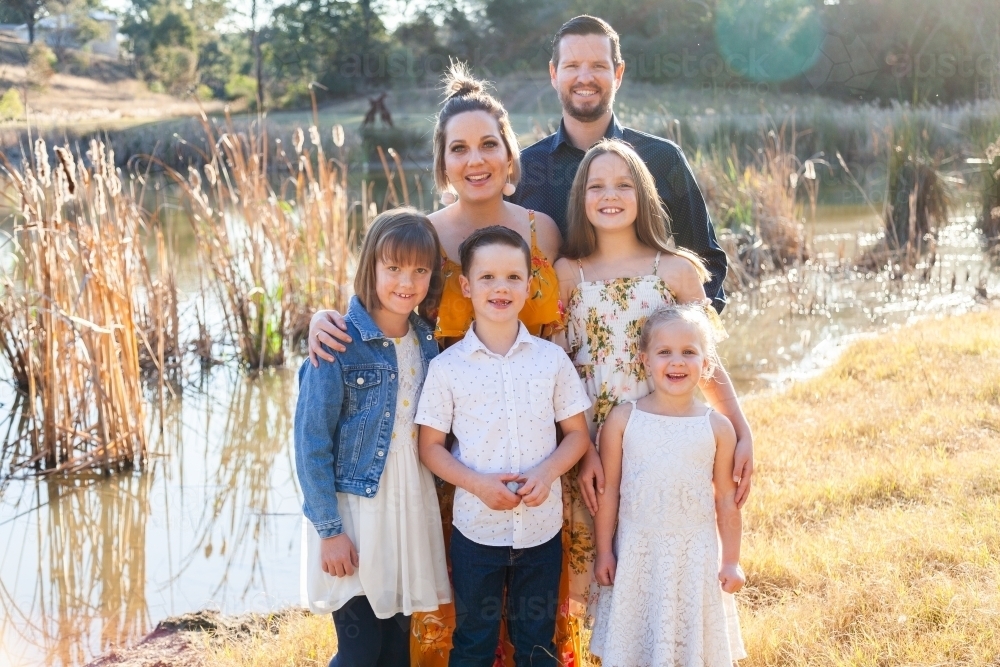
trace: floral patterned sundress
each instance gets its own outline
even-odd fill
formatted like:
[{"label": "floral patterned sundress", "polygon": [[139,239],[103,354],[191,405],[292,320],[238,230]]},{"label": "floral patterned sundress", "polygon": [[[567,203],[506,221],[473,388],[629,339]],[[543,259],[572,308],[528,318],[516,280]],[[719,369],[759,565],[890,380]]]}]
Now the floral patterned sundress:
[{"label": "floral patterned sundress", "polygon": [[[657,253],[650,275],[588,282],[579,261],[580,283],[573,290],[566,308],[565,334],[567,351],[585,385],[593,404],[586,414],[592,439],[597,443],[597,433],[612,408],[620,403],[639,399],[651,392],[652,386],[639,359],[639,339],[642,327],[649,315],[660,307],[677,303],[676,295],[657,274],[661,253]],[[563,476],[563,494],[568,500],[565,511],[564,534],[569,534],[569,610],[574,644],[582,665],[600,664],[591,660],[584,635],[593,625],[593,615],[599,595],[599,587],[593,577],[595,546],[593,520],[586,508],[573,474]],[[713,324],[721,330],[721,321],[710,305],[705,305]]]}]

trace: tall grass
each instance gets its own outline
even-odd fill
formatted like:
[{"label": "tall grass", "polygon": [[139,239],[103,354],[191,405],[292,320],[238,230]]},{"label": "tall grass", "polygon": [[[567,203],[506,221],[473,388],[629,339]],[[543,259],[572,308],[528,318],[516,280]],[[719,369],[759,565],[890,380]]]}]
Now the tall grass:
[{"label": "tall grass", "polygon": [[[214,287],[225,310],[225,325],[243,363],[254,369],[283,364],[288,346],[307,332],[310,315],[319,308],[345,309],[353,252],[369,220],[377,213],[370,186],[362,185],[359,201],[350,199],[348,188],[348,171],[343,152],[344,134],[341,126],[334,126],[331,135],[338,157],[327,156],[318,126],[294,130],[291,148],[269,138],[266,122],[253,123],[246,131],[238,131],[229,116],[221,129],[202,115],[202,129],[207,149],[201,153],[204,167],[189,166],[186,175],[167,166],[167,172],[183,191],[202,258],[215,275]],[[285,174],[275,187],[271,178],[272,162]],[[396,160],[405,193],[405,176]]]},{"label": "tall grass", "polygon": [[797,158],[795,120],[791,118],[762,134],[760,140],[761,147],[750,162],[741,161],[740,152],[734,144],[724,151],[714,147],[707,153],[696,151],[693,161],[697,179],[715,223],[720,230],[720,241],[730,257],[732,268],[731,288],[747,287],[748,282],[767,272],[803,261],[809,255],[805,225],[805,199],[809,202],[813,217],[815,213],[819,174],[816,167],[826,164],[820,155],[804,160]]},{"label": "tall grass", "polygon": [[17,169],[0,154],[0,165],[10,184],[16,210],[14,230],[9,240],[14,250],[14,266],[0,276],[0,352],[11,368],[24,410],[21,435],[9,457],[11,469],[29,468],[58,472],[95,468],[110,472],[142,461],[145,451],[144,400],[140,377],[144,363],[163,370],[171,354],[177,354],[176,293],[167,256],[159,255],[160,274],[151,274],[143,238],[148,231],[157,235],[158,252],[166,252],[152,220],[139,206],[138,180],[124,181],[115,166],[113,153],[97,140],[91,142],[87,161],[65,146],[55,147],[56,164],[52,165],[45,142],[39,138],[30,159]]}]

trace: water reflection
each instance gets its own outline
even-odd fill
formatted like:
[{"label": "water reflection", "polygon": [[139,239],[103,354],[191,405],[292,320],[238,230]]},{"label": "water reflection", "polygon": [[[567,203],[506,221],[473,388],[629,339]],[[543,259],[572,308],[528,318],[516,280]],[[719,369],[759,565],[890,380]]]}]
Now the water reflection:
[{"label": "water reflection", "polygon": [[297,600],[299,506],[290,443],[296,383],[293,370],[277,371],[252,379],[219,367],[179,397],[164,403],[163,431],[156,404],[149,418],[154,425],[149,464],[143,474],[75,480],[11,481],[0,504],[0,598],[0,665],[79,665],[117,645],[130,643],[146,634],[164,616],[209,606],[229,612],[274,608]]},{"label": "water reflection", "polygon": [[[146,526],[155,475],[144,475],[121,475],[104,481],[84,480],[71,485],[53,480],[40,483],[32,490],[32,507],[41,521],[21,521],[18,526],[35,534],[9,540],[3,558],[3,579],[0,583],[0,605],[5,611],[0,629],[6,649],[9,643],[30,645],[39,651],[39,656],[46,665],[78,665],[92,654],[140,635],[150,625],[146,603]],[[30,596],[24,596],[23,582],[32,582]],[[89,641],[63,641],[67,638],[85,638]],[[26,547],[18,553],[17,544]]]},{"label": "water reflection", "polygon": [[987,305],[1000,289],[1000,278],[983,252],[973,216],[957,217],[938,233],[936,252],[923,259],[911,274],[896,279],[883,274],[855,272],[850,261],[875,243],[881,223],[864,207],[828,207],[821,209],[821,218],[813,227],[814,262],[763,281],[756,289],[732,296],[722,318],[731,337],[720,345],[719,351],[740,393],[769,388],[791,379],[807,377],[827,365],[842,348],[857,337],[912,322],[921,317],[956,314]]}]

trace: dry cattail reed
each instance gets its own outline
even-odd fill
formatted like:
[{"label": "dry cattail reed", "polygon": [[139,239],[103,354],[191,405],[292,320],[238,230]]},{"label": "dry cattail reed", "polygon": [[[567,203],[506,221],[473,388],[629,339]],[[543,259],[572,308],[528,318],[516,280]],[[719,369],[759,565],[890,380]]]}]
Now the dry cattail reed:
[{"label": "dry cattail reed", "polygon": [[271,148],[265,123],[254,124],[245,132],[238,132],[229,117],[221,130],[204,118],[202,124],[208,150],[202,154],[204,179],[193,167],[186,175],[168,168],[168,172],[184,193],[201,255],[214,274],[214,285],[225,312],[225,325],[242,361],[251,369],[283,364],[287,344],[305,334],[311,314],[319,308],[345,309],[352,252],[368,217],[365,205],[358,214],[349,199],[346,164],[325,155],[318,126],[293,131],[294,156],[287,155],[278,144],[275,168],[286,170],[290,176],[274,187],[269,170]]},{"label": "dry cattail reed", "polygon": [[112,154],[100,141],[91,143],[89,168],[66,148],[57,148],[54,168],[43,140],[35,143],[31,166],[16,168],[0,154],[0,163],[18,200],[13,233],[15,263],[0,285],[0,348],[22,393],[25,412],[23,446],[16,449],[9,461],[11,469],[34,468],[48,473],[95,468],[110,471],[142,462],[146,445],[140,347],[162,367],[167,353],[176,349],[176,328],[169,325],[170,312],[176,319],[176,295],[165,257],[160,256],[161,278],[154,281],[149,271],[142,230],[153,227],[131,193],[126,194]]}]

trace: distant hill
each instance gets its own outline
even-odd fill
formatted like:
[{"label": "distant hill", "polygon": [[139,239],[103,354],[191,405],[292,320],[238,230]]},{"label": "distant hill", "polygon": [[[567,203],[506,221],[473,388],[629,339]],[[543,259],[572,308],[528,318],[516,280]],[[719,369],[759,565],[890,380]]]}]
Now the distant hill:
[{"label": "distant hill", "polygon": [[[198,106],[195,101],[151,92],[143,81],[136,79],[128,62],[67,49],[62,55],[62,61],[56,65],[56,73],[45,87],[38,89],[31,86],[28,73],[28,45],[0,33],[0,96],[13,86],[18,89],[29,111],[31,124],[45,126],[85,126],[116,127],[152,120],[197,114]],[[0,128],[25,126],[27,118],[16,121],[0,122]],[[205,104],[210,109],[222,108],[220,101]]]}]

